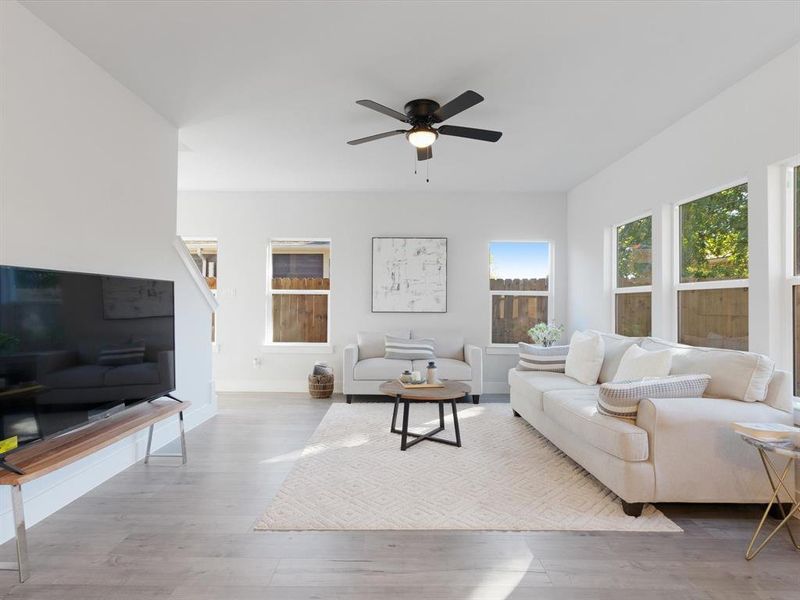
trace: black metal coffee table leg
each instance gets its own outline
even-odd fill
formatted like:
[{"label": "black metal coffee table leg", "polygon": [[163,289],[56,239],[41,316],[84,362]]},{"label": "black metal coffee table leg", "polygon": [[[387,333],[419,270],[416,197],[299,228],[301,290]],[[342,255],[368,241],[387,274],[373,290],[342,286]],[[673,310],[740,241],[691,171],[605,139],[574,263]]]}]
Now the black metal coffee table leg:
[{"label": "black metal coffee table leg", "polygon": [[444,419],[444,403],[442,402],[438,402],[439,418],[439,427],[443,430],[445,426]]},{"label": "black metal coffee table leg", "polygon": [[401,435],[401,450],[404,451],[407,449],[408,425],[409,417],[409,403],[408,399],[403,401],[404,404],[403,419]]},{"label": "black metal coffee table leg", "polygon": [[[461,448],[461,443],[460,432],[457,414],[456,402],[454,398],[451,403],[454,425],[454,429],[456,437],[456,446]],[[440,404],[440,409],[443,410],[443,404]]]},{"label": "black metal coffee table leg", "polygon": [[396,428],[396,422],[400,397],[396,395],[394,404],[393,415],[390,430],[390,432],[395,433],[400,433]]}]

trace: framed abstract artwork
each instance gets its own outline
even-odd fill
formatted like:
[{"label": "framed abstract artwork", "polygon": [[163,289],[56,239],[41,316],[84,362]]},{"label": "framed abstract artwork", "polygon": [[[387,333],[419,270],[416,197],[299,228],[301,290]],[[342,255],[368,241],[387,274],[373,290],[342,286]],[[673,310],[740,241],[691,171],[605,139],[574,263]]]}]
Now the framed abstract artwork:
[{"label": "framed abstract artwork", "polygon": [[373,237],[372,242],[372,312],[377,313],[407,312],[412,313],[447,313],[447,238],[409,237]]}]

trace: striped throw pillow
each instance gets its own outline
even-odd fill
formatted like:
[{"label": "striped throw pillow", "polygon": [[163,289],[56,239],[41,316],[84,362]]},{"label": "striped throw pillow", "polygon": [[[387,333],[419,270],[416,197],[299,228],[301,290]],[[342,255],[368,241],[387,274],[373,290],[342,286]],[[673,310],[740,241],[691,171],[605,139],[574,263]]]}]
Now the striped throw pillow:
[{"label": "striped throw pillow", "polygon": [[647,398],[666,398],[701,397],[712,378],[707,374],[691,374],[624,382],[605,383],[600,386],[597,404],[598,412],[609,416],[636,421],[640,401]]},{"label": "striped throw pillow", "polygon": [[546,347],[520,342],[519,345],[519,361],[516,368],[521,371],[544,371],[560,373],[564,373],[567,354],[569,349],[569,345],[554,346]]},{"label": "striped throw pillow", "polygon": [[145,349],[145,342],[141,341],[133,341],[128,344],[102,347],[98,353],[97,364],[104,366],[119,366],[135,364],[139,364],[144,361]]},{"label": "striped throw pillow", "polygon": [[434,353],[434,347],[435,343],[433,339],[424,338],[410,339],[385,335],[385,358],[390,359],[413,360],[432,360],[435,358]]}]

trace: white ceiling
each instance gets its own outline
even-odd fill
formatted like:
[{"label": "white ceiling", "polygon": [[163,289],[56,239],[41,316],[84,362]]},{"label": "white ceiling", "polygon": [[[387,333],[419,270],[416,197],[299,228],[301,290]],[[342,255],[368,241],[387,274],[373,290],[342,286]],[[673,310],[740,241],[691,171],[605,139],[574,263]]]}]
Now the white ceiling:
[{"label": "white ceiling", "polygon": [[[587,178],[800,40],[800,2],[785,2],[349,2],[51,1],[25,1],[24,5],[180,128],[180,189],[479,190],[566,190]],[[399,122],[353,103],[365,97],[399,110],[411,98],[428,97],[443,103],[469,88],[485,95],[486,101],[447,122],[504,131],[504,137],[496,144],[449,137],[435,143],[430,185],[412,172],[414,151],[401,136],[353,147],[344,144],[348,140],[398,128]]]}]

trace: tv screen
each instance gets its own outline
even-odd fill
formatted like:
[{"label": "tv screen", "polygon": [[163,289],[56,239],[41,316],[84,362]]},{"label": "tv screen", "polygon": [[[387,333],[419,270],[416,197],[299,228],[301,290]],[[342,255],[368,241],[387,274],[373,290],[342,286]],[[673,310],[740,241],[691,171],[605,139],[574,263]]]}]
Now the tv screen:
[{"label": "tv screen", "polygon": [[168,281],[5,266],[0,266],[0,456],[21,447],[80,426],[142,402],[165,395],[175,389],[174,344],[174,285]]}]

